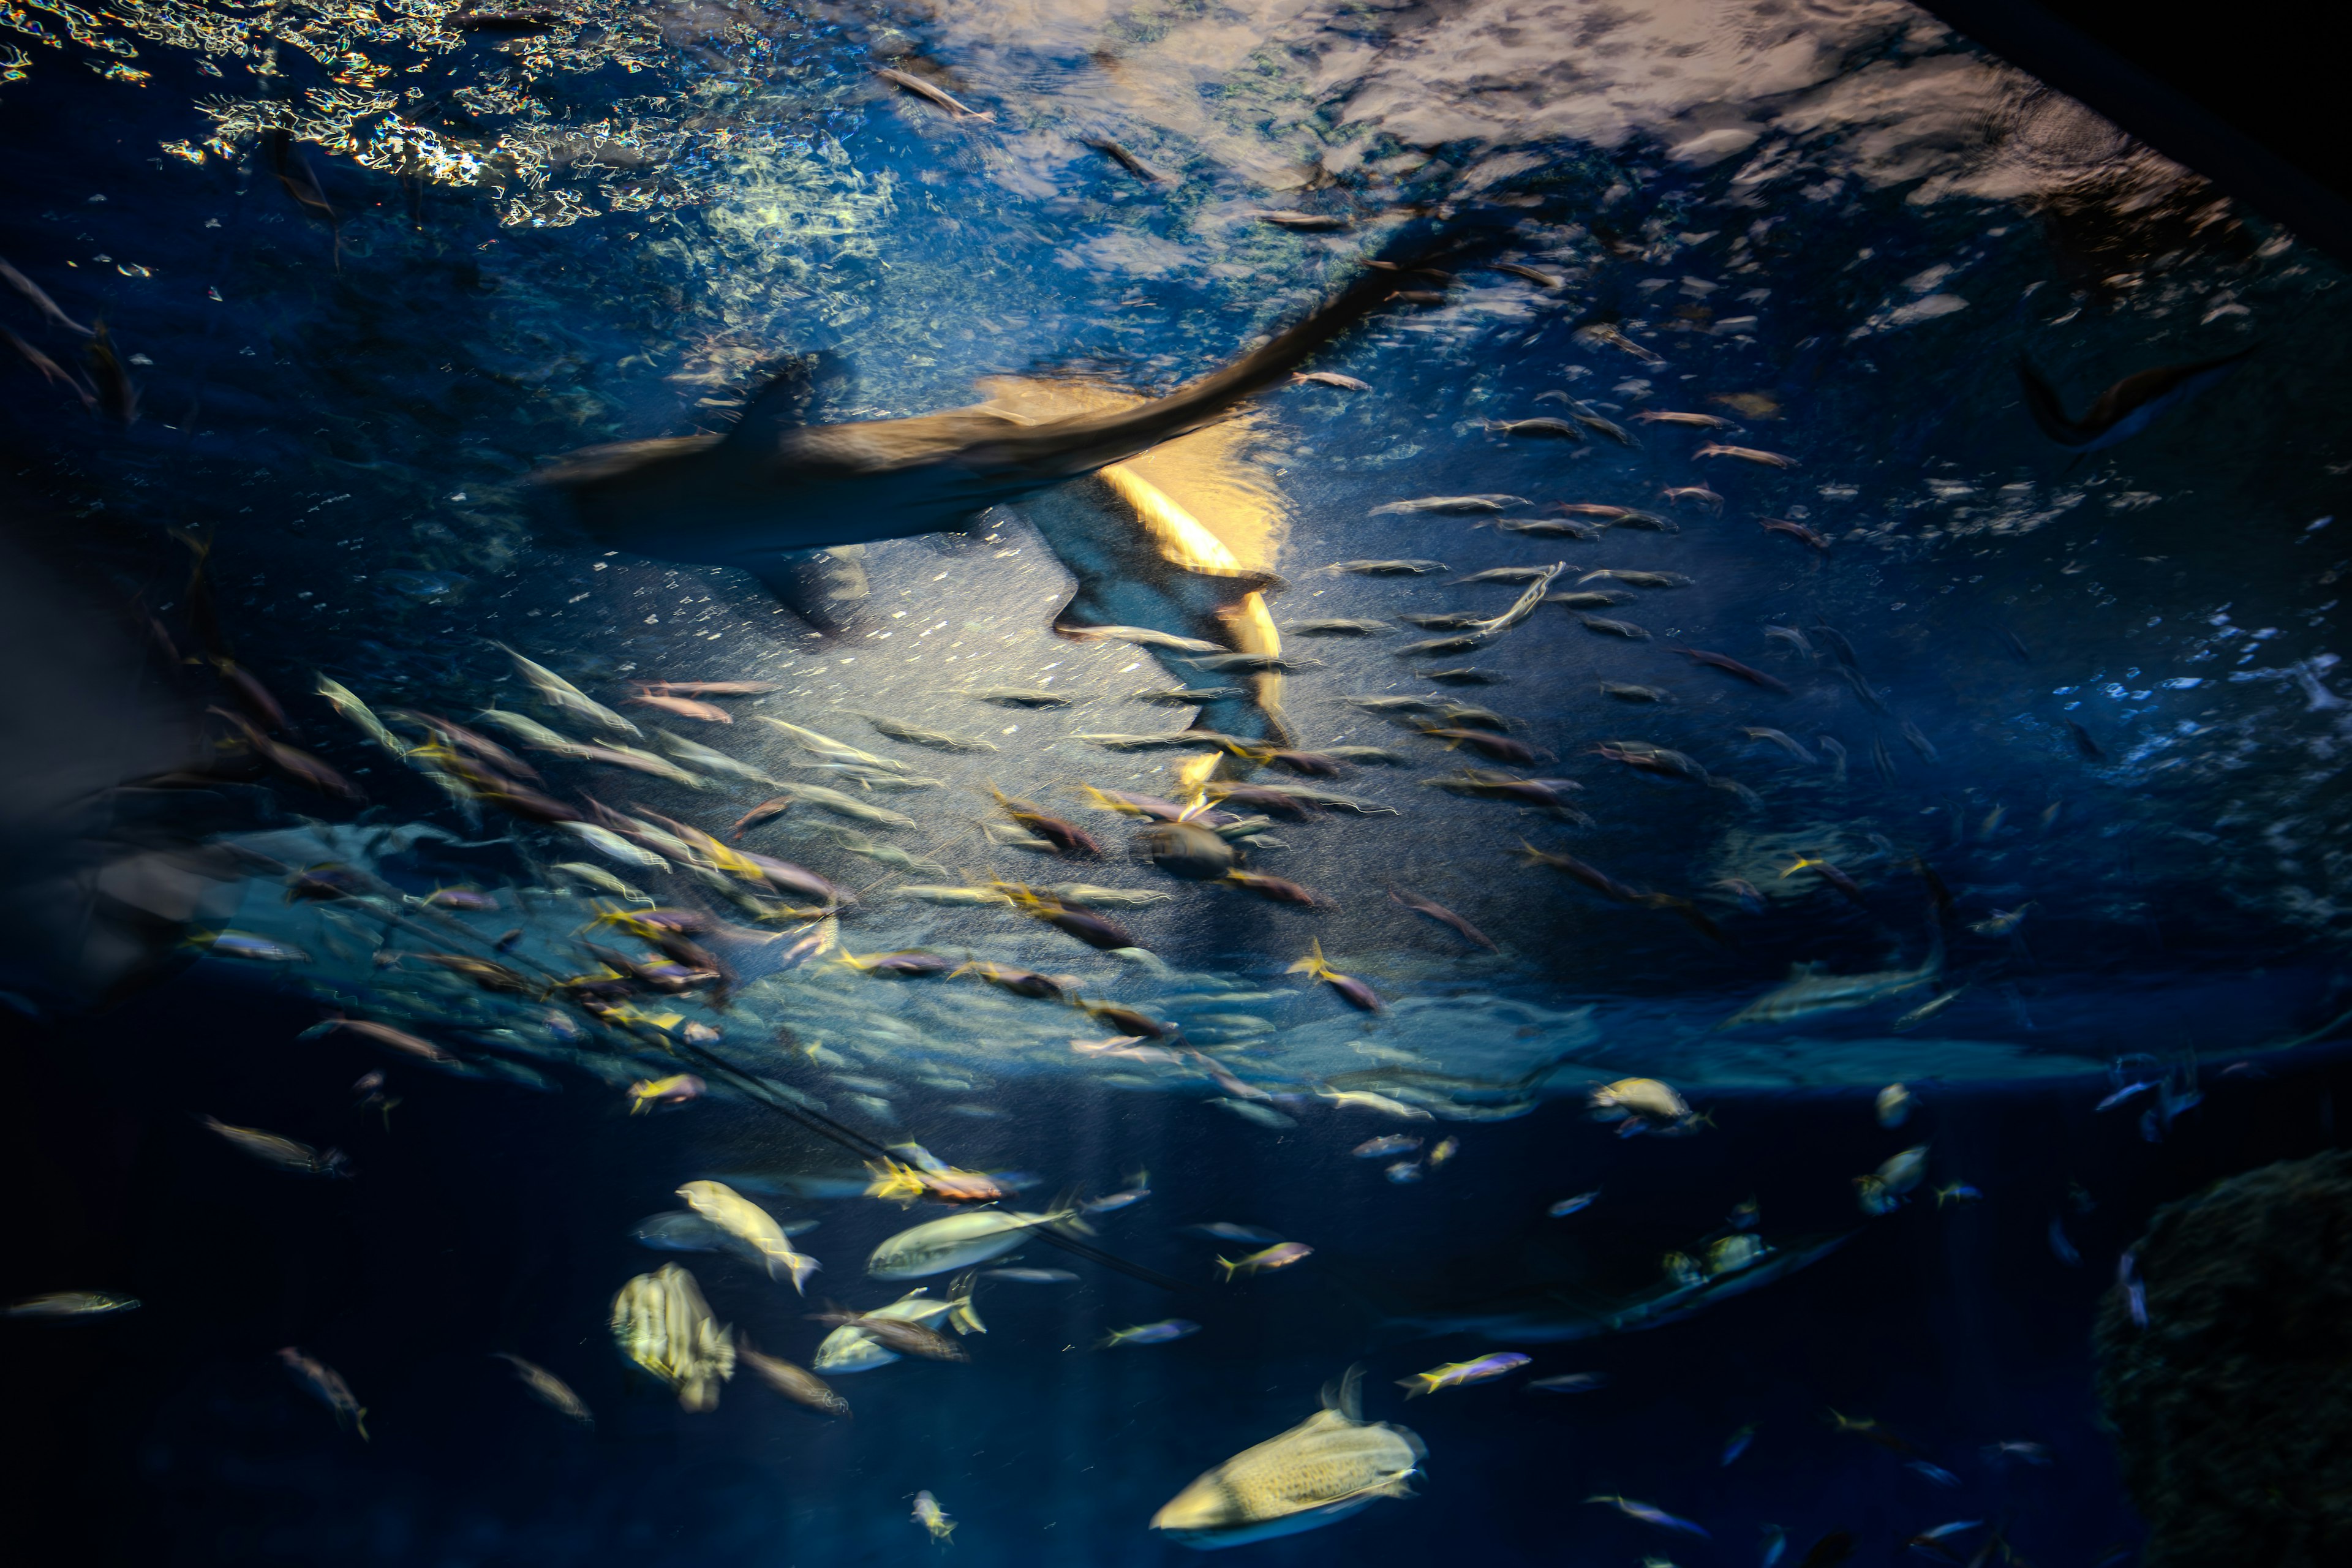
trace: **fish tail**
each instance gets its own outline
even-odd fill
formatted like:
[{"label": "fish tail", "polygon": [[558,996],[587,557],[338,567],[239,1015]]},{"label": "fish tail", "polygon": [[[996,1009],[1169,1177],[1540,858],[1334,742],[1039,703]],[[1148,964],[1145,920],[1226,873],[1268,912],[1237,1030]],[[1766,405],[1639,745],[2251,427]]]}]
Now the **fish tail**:
[{"label": "fish tail", "polygon": [[1231,1282],[1235,1277],[1238,1265],[1220,1256],[1215,1258],[1215,1265],[1222,1272],[1222,1279],[1225,1282]]},{"label": "fish tail", "polygon": [[372,1441],[365,1426],[365,1419],[368,1414],[367,1407],[356,1407],[352,1418],[354,1429],[362,1441]]}]

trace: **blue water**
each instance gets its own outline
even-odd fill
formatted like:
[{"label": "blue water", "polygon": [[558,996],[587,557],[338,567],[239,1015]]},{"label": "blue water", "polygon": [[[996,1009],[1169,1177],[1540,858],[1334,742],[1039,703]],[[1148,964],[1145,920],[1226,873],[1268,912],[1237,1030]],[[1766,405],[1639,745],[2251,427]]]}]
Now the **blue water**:
[{"label": "blue water", "polygon": [[[100,317],[142,386],[124,430],[16,362],[6,366],[12,1192],[8,1296],[102,1288],[137,1312],[67,1325],[10,1321],[27,1529],[108,1562],[914,1563],[937,1550],[907,1517],[928,1489],[956,1520],[955,1562],[1171,1563],[1150,1516],[1195,1474],[1304,1418],[1350,1363],[1367,1367],[1369,1416],[1404,1423],[1431,1457],[1416,1500],[1242,1549],[1263,1559],[1757,1562],[1784,1528],[1792,1561],[1838,1527],[1878,1562],[1949,1520],[2002,1520],[2025,1559],[2103,1563],[2137,1528],[2089,1394],[2088,1323],[2116,1258],[2158,1202],[2333,1142],[2341,1068],[2319,1043],[2343,1008],[2342,451],[2332,405],[2347,342],[2336,265],[1917,16],[1895,5],[1706,16],[1663,5],[1531,33],[1485,7],[1325,15],[969,7],[942,17],[669,5],[503,40],[386,12],[275,14],[270,68],[170,26],[230,14],[151,6],[111,32],[68,7],[0,37],[1,254],[85,323]],[[1025,1202],[1150,1172],[1153,1195],[1105,1218],[1097,1245],[1186,1284],[1171,1293],[1030,1246],[1080,1282],[993,1286],[968,1367],[903,1363],[837,1384],[855,1419],[827,1423],[745,1378],[708,1415],[630,1368],[605,1329],[614,1291],[661,1262],[769,1352],[806,1361],[823,1330],[748,1267],[627,1237],[682,1181],[856,1160],[725,1087],[684,1109],[626,1116],[622,1086],[675,1069],[656,1041],[609,1032],[575,1050],[525,1005],[373,962],[382,923],[289,899],[254,862],[215,868],[203,909],[145,938],[152,963],[103,975],[85,887],[51,879],[153,842],[351,863],[422,896],[458,883],[499,907],[458,918],[518,963],[576,973],[586,851],[494,811],[470,821],[311,695],[320,673],[383,710],[525,700],[499,638],[610,702],[634,678],[773,681],[695,739],[781,773],[803,760],[761,713],[898,757],[940,782],[873,837],[935,864],[911,872],[856,853],[799,809],[756,841],[861,893],[840,941],[862,953],[919,945],[1076,976],[1083,992],[1183,1024],[1226,1071],[1286,1098],[1271,1128],[1203,1103],[1225,1091],[1185,1065],[1087,1061],[1065,1043],[1113,1031],[965,980],[892,984],[772,953],[730,1008],[688,1004],[743,1068],[819,1100],[865,1136],[1035,1174]],[[1071,643],[1064,569],[1016,512],[867,552],[866,597],[821,633],[745,576],[572,542],[527,475],[595,443],[722,429],[782,355],[825,350],[847,367],[827,421],[929,413],[989,374],[1166,389],[1231,360],[1449,204],[1520,215],[1512,251],[1559,288],[1465,265],[1435,302],[1399,309],[1315,363],[1370,388],[1277,388],[1257,402],[1253,470],[1286,510],[1276,622],[1504,609],[1517,590],[1456,580],[1528,563],[1683,574],[1686,586],[1633,590],[1621,616],[1654,635],[1626,643],[1549,606],[1474,658],[1401,660],[1405,640],[1288,637],[1284,712],[1301,745],[1381,744],[1405,764],[1317,782],[1398,809],[1316,816],[1252,865],[1312,887],[1320,914],[1188,887],[1135,863],[1076,783],[1178,793],[1166,753],[1116,753],[1077,733],[1175,730],[1185,711],[1128,700],[1168,672],[1127,643]],[[207,539],[222,635],[364,809],[256,771],[249,781],[100,812],[53,809],[78,791],[221,755],[202,664],[166,665],[136,647],[150,612],[193,654],[189,550]],[[1617,1301],[1735,1205],[1784,1248],[1853,1233],[1786,1279],[1663,1328],[1525,1343],[1446,1327],[1523,1306]],[[1580,824],[1429,788],[1465,760],[1347,699],[1417,693],[1491,709],[1580,786]],[[2028,355],[2079,411],[2133,371],[2259,348],[2242,370],[2128,441],[2087,456],[2045,439],[2025,416],[2012,362]],[[1105,881],[1171,900],[1118,915],[1155,959],[1110,958],[997,911],[894,898],[902,882]],[[1935,1015],[1897,1029],[1917,990],[1874,1007],[1722,1031],[1805,963],[1857,974],[1918,965],[1946,933]],[[1504,493],[1656,510],[1678,531],[1523,538],[1454,515],[1371,514],[1421,496]],[[936,1210],[772,1202],[818,1220],[814,1292],[871,1308],[901,1289],[858,1277],[883,1236]],[[1463,1152],[1412,1185],[1348,1155],[1401,1123],[1313,1098],[1334,1077],[1444,1116]],[[547,763],[557,794],[591,790],[719,829],[765,792],[730,794]],[[1069,864],[989,842],[990,786],[1070,814],[1115,847]],[[1514,1379],[1412,1400],[1393,1379],[1496,1348],[1608,1386],[1550,1399]],[[1711,1125],[1621,1140],[1582,1101],[1612,1079],[1676,1085]],[[456,1049],[456,1071],[297,1037],[329,1005],[401,1023]],[[1611,900],[1514,854],[1521,840],[1695,902],[1725,939]],[[305,1182],[240,1159],[197,1114],[340,1148],[351,1182]],[[1211,1245],[1178,1232],[1235,1220],[1310,1243],[1298,1267],[1214,1285]],[[270,1353],[295,1343],[336,1368],[368,1407],[371,1442],[340,1431]],[[2170,1069],[2206,1100],[2166,1129],[2091,1108],[2118,1082]],[[1486,423],[1568,412],[1549,390],[1624,426],[1640,445],[1508,439]],[[1865,1221],[1853,1178],[1914,1142],[1930,1168],[1907,1206]],[[1391,1010],[1371,1020],[1286,973],[1313,940]],[[1706,435],[1635,416],[1685,409],[1738,421],[1721,437],[1794,459],[1788,469],[1694,455]],[[593,1434],[533,1404],[491,1359],[538,1362],[594,1411]],[[306,215],[255,133],[289,124],[335,221]],[[1749,793],[1633,773],[1593,751],[1641,740]],[[885,62],[936,75],[989,121],[954,119],[871,76]],[[892,745],[863,711],[987,736],[985,754]],[[295,944],[285,968],[197,955],[222,927]],[[1958,1482],[1947,1489],[1825,1414],[1876,1418]],[[1175,1315],[1202,1331],[1169,1345],[1096,1352],[1108,1328]],[[1617,1493],[1700,1522],[1711,1539],[1656,1531],[1584,1499]],[[5,320],[70,366],[80,340],[8,293]],[[1387,896],[1403,886],[1496,938],[1482,954]],[[1786,696],[1692,665],[1675,645],[1718,650],[1771,675]],[[1907,1080],[1922,1100],[1909,1125],[1875,1123],[1872,1094]],[[1001,709],[972,685],[1044,686],[1067,709]],[[362,1071],[402,1099],[388,1128],[351,1105]],[[1349,558],[1431,557],[1420,578],[1325,570]],[[1171,179],[1149,187],[1086,142],[1112,138]],[[1349,216],[1336,233],[1290,232],[1264,210]],[[1794,861],[1826,857],[1857,879],[1849,900]],[[1712,486],[1721,512],[1669,504],[1665,486]],[[1439,687],[1426,672],[1475,662],[1496,683]],[[2045,1445],[2052,1463],[1999,1465],[2000,1441]],[[1821,760],[1802,764],[1746,727],[1787,731]],[[1965,1182],[1980,1203],[1939,1207],[1929,1189]]]}]

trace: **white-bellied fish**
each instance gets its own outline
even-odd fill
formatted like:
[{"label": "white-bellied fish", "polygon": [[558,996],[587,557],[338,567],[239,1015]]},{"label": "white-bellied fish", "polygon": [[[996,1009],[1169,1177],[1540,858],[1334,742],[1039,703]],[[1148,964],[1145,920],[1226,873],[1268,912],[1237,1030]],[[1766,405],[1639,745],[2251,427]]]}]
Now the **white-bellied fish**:
[{"label": "white-bellied fish", "polygon": [[[899,1360],[901,1356],[856,1323],[835,1327],[821,1343],[812,1364],[816,1372],[840,1375],[875,1369]],[[919,1288],[897,1301],[862,1316],[864,1320],[894,1318],[926,1324],[950,1316],[955,1308],[952,1300],[930,1297],[927,1289]]]},{"label": "white-bellied fish", "polygon": [[935,1543],[944,1546],[948,1543],[956,1525],[952,1518],[947,1515],[927,1489],[915,1493],[912,1514],[913,1521],[922,1526]]},{"label": "white-bellied fish", "polygon": [[136,1298],[93,1291],[60,1291],[37,1296],[10,1304],[0,1315],[7,1318],[57,1321],[78,1321],[112,1315],[138,1310],[142,1303]]},{"label": "white-bellied fish", "polygon": [[695,1213],[752,1250],[763,1263],[772,1279],[789,1279],[797,1292],[805,1293],[805,1279],[822,1267],[815,1259],[795,1250],[782,1226],[767,1212],[721,1183],[698,1179],[676,1190]]},{"label": "white-bellied fish", "polygon": [[969,1268],[999,1257],[1019,1247],[1034,1229],[1066,1223],[1080,1211],[1074,1207],[1044,1214],[992,1209],[972,1210],[914,1226],[886,1238],[870,1255],[866,1272],[877,1279],[908,1279]]},{"label": "white-bellied fish", "polygon": [[1352,1369],[1324,1392],[1324,1408],[1291,1430],[1248,1448],[1195,1479],[1154,1515],[1150,1527],[1194,1549],[1212,1550],[1304,1531],[1336,1521],[1382,1498],[1407,1498],[1426,1450],[1416,1434],[1385,1423],[1366,1424],[1360,1416],[1360,1370]]},{"label": "white-bellied fish", "polygon": [[516,1373],[518,1379],[533,1396],[565,1417],[582,1426],[593,1427],[595,1421],[588,1406],[568,1384],[544,1367],[509,1352],[492,1352],[495,1358],[507,1362]]}]

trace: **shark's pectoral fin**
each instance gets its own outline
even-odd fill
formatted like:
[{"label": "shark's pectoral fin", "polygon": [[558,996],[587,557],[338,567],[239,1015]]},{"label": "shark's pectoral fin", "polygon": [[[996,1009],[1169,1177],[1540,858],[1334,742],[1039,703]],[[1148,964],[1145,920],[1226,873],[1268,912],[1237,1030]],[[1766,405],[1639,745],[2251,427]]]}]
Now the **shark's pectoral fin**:
[{"label": "shark's pectoral fin", "polygon": [[864,546],[850,543],[824,550],[782,552],[745,562],[745,567],[784,605],[819,631],[831,635],[848,629],[869,596],[870,587],[864,563]]}]

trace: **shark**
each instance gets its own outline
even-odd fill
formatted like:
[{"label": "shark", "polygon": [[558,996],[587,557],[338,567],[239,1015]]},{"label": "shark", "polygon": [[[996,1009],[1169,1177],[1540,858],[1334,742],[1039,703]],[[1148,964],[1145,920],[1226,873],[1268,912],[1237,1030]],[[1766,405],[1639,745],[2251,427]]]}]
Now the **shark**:
[{"label": "shark", "polygon": [[[603,547],[672,562],[741,567],[820,626],[864,594],[862,548],[877,541],[964,532],[993,506],[1019,507],[1076,581],[1072,597],[1053,619],[1055,631],[1076,637],[1091,626],[1144,627],[1242,653],[1278,656],[1280,639],[1263,599],[1281,585],[1260,549],[1252,560],[1222,536],[1217,517],[1202,518],[1147,472],[1157,449],[1210,437],[1255,394],[1275,385],[1412,282],[1410,267],[1376,260],[1357,281],[1254,350],[1165,396],[1138,397],[1068,384],[998,382],[991,403],[907,417],[829,424],[809,422],[810,405],[843,375],[838,359],[824,354],[795,361],[752,397],[729,432],[625,442],[576,451],[540,470],[538,481],[566,498],[578,529]],[[1284,744],[1278,674],[1255,674],[1240,683],[1240,697],[1205,697],[1195,728]],[[1179,680],[1204,684],[1198,669],[1168,663]]]},{"label": "shark", "polygon": [[2021,357],[2016,367],[2028,412],[2043,433],[2057,444],[2085,452],[2105,448],[2141,432],[2166,412],[2183,405],[2228,376],[2256,351],[2251,347],[2225,355],[2195,362],[2157,366],[2125,377],[2104,390],[2079,420],[2069,416],[2056,389],[2031,363]]},{"label": "shark", "polygon": [[1666,1279],[1623,1296],[1601,1295],[1568,1283],[1533,1283],[1466,1302],[1380,1308],[1383,1334],[1407,1341],[1471,1333],[1499,1343],[1567,1343],[1657,1328],[1684,1321],[1724,1301],[1779,1281],[1827,1258],[1859,1232],[1801,1236],[1710,1275],[1686,1280]]},{"label": "shark", "polygon": [[1784,1024],[1826,1013],[1864,1007],[1933,983],[1942,974],[1946,958],[1940,928],[1935,931],[1928,956],[1918,967],[1851,974],[1825,973],[1819,963],[1797,963],[1785,983],[1717,1025],[1717,1032],[1755,1024]]}]

